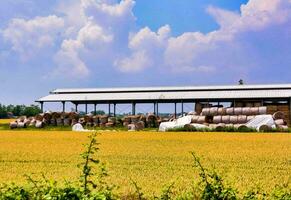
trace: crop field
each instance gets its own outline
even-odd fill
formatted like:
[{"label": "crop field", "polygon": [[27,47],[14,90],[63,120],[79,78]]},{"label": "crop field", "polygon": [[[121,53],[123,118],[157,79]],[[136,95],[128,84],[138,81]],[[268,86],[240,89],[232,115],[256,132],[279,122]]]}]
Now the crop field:
[{"label": "crop field", "polygon": [[[126,193],[133,189],[130,179],[136,181],[146,193],[159,192],[164,185],[174,182],[177,189],[184,188],[187,183],[188,187],[195,179],[195,172],[192,167],[192,159],[189,152],[194,151],[200,156],[203,164],[207,167],[217,169],[223,176],[226,182],[230,183],[243,192],[256,186],[266,191],[271,190],[275,185],[290,182],[291,166],[291,134],[233,133],[181,133],[133,132],[104,132],[96,137],[100,145],[99,157],[106,164],[110,182],[119,186],[119,192]],[[86,133],[76,133],[68,131],[0,131],[0,183],[15,182],[25,184],[24,174],[31,174],[35,177],[41,177],[42,173],[49,178],[53,178],[59,181],[69,180],[77,182],[80,171],[76,166],[80,161],[80,154],[83,149],[82,145],[88,141]]]},{"label": "crop field", "polygon": [[0,119],[0,124],[7,124],[15,120],[13,119]]}]

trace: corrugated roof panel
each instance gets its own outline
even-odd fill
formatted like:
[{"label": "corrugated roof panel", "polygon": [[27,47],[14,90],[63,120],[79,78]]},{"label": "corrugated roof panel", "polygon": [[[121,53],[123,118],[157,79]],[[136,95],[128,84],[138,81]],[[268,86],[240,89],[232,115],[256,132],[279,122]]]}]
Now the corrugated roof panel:
[{"label": "corrugated roof panel", "polygon": [[62,94],[51,94],[45,97],[39,99],[38,101],[87,101],[108,101],[143,100],[156,100],[189,99],[227,99],[250,98],[287,98],[291,97],[291,89],[281,89],[253,90],[253,87],[252,90],[239,90],[217,91],[190,91],[168,92],[122,92],[117,94],[115,93],[87,93],[75,94],[77,93],[69,94],[70,93]]}]

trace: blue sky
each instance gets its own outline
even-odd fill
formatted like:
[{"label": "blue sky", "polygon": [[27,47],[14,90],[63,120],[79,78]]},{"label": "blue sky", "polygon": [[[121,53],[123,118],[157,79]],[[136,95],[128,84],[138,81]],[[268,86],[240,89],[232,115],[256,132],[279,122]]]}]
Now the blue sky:
[{"label": "blue sky", "polygon": [[224,0],[128,0],[53,0],[47,1],[25,0],[5,0],[0,2],[0,103],[9,104],[31,104],[38,98],[47,94],[51,89],[67,87],[102,87],[147,86],[199,85],[236,84],[241,77],[247,83],[289,83],[291,75],[291,0],[238,0],[234,1]]}]

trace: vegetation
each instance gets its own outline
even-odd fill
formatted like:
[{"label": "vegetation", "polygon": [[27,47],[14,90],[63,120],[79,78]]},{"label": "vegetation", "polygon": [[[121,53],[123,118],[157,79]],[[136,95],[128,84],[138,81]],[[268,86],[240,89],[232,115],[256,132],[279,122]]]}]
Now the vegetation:
[{"label": "vegetation", "polygon": [[22,116],[24,115],[30,117],[30,116],[34,116],[40,113],[41,111],[41,109],[36,105],[24,106],[26,105],[9,105],[7,106],[0,104],[0,119],[12,117],[8,115],[18,116]]}]

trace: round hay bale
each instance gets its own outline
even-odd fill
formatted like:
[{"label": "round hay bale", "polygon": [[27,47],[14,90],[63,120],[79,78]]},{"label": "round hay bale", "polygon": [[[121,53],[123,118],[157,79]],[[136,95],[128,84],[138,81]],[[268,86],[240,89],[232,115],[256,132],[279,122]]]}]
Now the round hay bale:
[{"label": "round hay bale", "polygon": [[278,127],[278,125],[286,125],[286,121],[285,123],[284,119],[277,119],[276,121],[275,119],[275,123]]},{"label": "round hay bale", "polygon": [[254,107],[254,103],[247,102],[245,105],[247,107],[251,107],[249,108]]},{"label": "round hay bale", "polygon": [[206,116],[199,116],[197,120],[197,123],[202,124],[206,123]]},{"label": "round hay bale", "polygon": [[102,117],[101,115],[99,119],[101,124],[106,124],[108,121],[108,116],[106,115],[102,115]]},{"label": "round hay bale", "polygon": [[248,122],[256,117],[253,115],[249,115],[251,116],[247,116],[247,122]]},{"label": "round hay bale", "polygon": [[234,113],[234,108],[232,107],[228,108],[226,108],[226,114],[229,115],[233,115]]},{"label": "round hay bale", "polygon": [[242,113],[242,107],[238,107],[234,108],[234,115],[241,115]]},{"label": "round hay bale", "polygon": [[210,114],[210,108],[203,108],[201,114],[203,116],[211,115]]},{"label": "round hay bale", "polygon": [[51,125],[56,126],[57,125],[56,120],[55,118],[51,118],[50,123]]},{"label": "round hay bale", "polygon": [[226,124],[225,123],[225,127],[229,128],[233,128],[234,126],[234,124],[230,123]]},{"label": "round hay bale", "polygon": [[75,112],[70,112],[68,115],[68,116],[71,120],[74,119],[78,120],[79,118],[79,114]]},{"label": "round hay bale", "polygon": [[98,126],[98,125],[100,122],[98,114],[97,116],[93,116],[93,118],[92,118],[94,126]]},{"label": "round hay bale", "polygon": [[132,115],[131,117],[130,115],[131,123],[137,123],[139,121],[140,117],[139,115]]},{"label": "round hay bale", "polygon": [[136,129],[136,128],[135,124],[128,124],[127,129],[128,127],[128,131],[135,131]]},{"label": "round hay bale", "polygon": [[252,114],[251,109],[250,107],[245,107],[243,108],[242,109],[242,115],[251,115]]},{"label": "round hay bale", "polygon": [[35,119],[39,121],[42,121],[44,117],[44,115],[43,114],[39,114],[35,116]]},{"label": "round hay bale", "polygon": [[93,116],[91,115],[85,115],[84,117],[84,121],[87,123],[93,123]]},{"label": "round hay bale", "polygon": [[267,132],[273,129],[269,126],[267,125],[262,125],[256,129],[260,132]]},{"label": "round hay bale", "polygon": [[210,107],[209,115],[212,116],[213,116],[217,115],[218,111],[218,107],[212,107],[211,109]]},{"label": "round hay bale", "polygon": [[246,125],[242,124],[238,124],[237,128],[238,130],[243,132],[244,131],[248,129],[248,127]]},{"label": "round hay bale", "polygon": [[276,111],[273,115],[273,119],[276,120],[281,119],[285,119],[285,114],[283,112],[279,111],[277,113]]},{"label": "round hay bale", "polygon": [[222,116],[221,122],[225,124],[229,124],[230,122],[230,116],[228,115],[224,115],[226,116]]},{"label": "round hay bale", "polygon": [[158,126],[158,117],[152,114],[148,114],[150,115],[147,115],[146,119],[146,123],[148,127],[153,127],[151,128],[156,127]]},{"label": "round hay bale", "polygon": [[109,122],[105,124],[105,127],[114,127],[114,123],[113,122]]},{"label": "round hay bale", "polygon": [[56,121],[57,126],[63,126],[63,119],[61,118],[57,118]]},{"label": "round hay bale", "polygon": [[112,123],[115,124],[116,122],[116,117],[109,117],[108,119],[108,123]]},{"label": "round hay bale", "polygon": [[282,131],[288,131],[289,129],[290,128],[286,125],[278,125],[277,128]]},{"label": "round hay bale", "polygon": [[191,123],[197,123],[199,116],[195,115],[193,115],[191,119]]},{"label": "round hay bale", "polygon": [[17,128],[26,128],[26,124],[23,122],[18,122],[17,124]]},{"label": "round hay bale", "polygon": [[216,114],[221,115],[225,115],[226,113],[226,109],[222,107],[220,108],[218,108],[218,113]]},{"label": "round hay bale", "polygon": [[51,114],[53,119],[56,119],[61,117],[61,113],[58,112],[54,112]]},{"label": "round hay bale", "polygon": [[43,114],[43,118],[47,121],[49,122],[52,117],[51,113],[49,112],[47,112]]},{"label": "round hay bale", "polygon": [[239,115],[238,118],[238,124],[245,124],[247,121],[247,116],[245,115]]},{"label": "round hay bale", "polygon": [[259,114],[262,115],[267,114],[267,107],[263,106],[261,107],[259,107]]},{"label": "round hay bale", "polygon": [[31,123],[27,126],[35,126],[36,121],[34,117],[30,122]]},{"label": "round hay bale", "polygon": [[124,116],[122,119],[123,122],[127,122],[130,123],[131,121],[131,120],[130,116]]},{"label": "round hay bale", "polygon": [[66,119],[63,119],[64,126],[70,126],[71,125],[71,121],[73,121],[69,118],[64,118]]},{"label": "round hay bale", "polygon": [[9,129],[14,129],[18,127],[18,124],[15,120],[14,122],[10,122],[9,127],[11,128]]},{"label": "round hay bale", "polygon": [[233,124],[237,124],[238,122],[238,116],[230,116],[230,123]]},{"label": "round hay bale", "polygon": [[131,123],[125,121],[124,123],[123,121],[123,126],[126,127]]},{"label": "round hay bale", "polygon": [[225,124],[224,123],[220,123],[216,125],[216,129],[217,131],[221,131],[225,128]]},{"label": "round hay bale", "polygon": [[44,126],[42,121],[37,120],[35,124],[35,127],[38,128],[43,128],[43,126]]},{"label": "round hay bale", "polygon": [[252,107],[251,110],[251,115],[259,115],[259,107]]},{"label": "round hay bale", "polygon": [[222,116],[220,115],[216,115],[218,116],[214,116],[213,119],[213,123],[216,124],[222,123]]},{"label": "round hay bale", "polygon": [[137,131],[142,130],[145,128],[145,125],[143,121],[140,121],[135,124],[136,128],[136,130],[139,130]]}]

